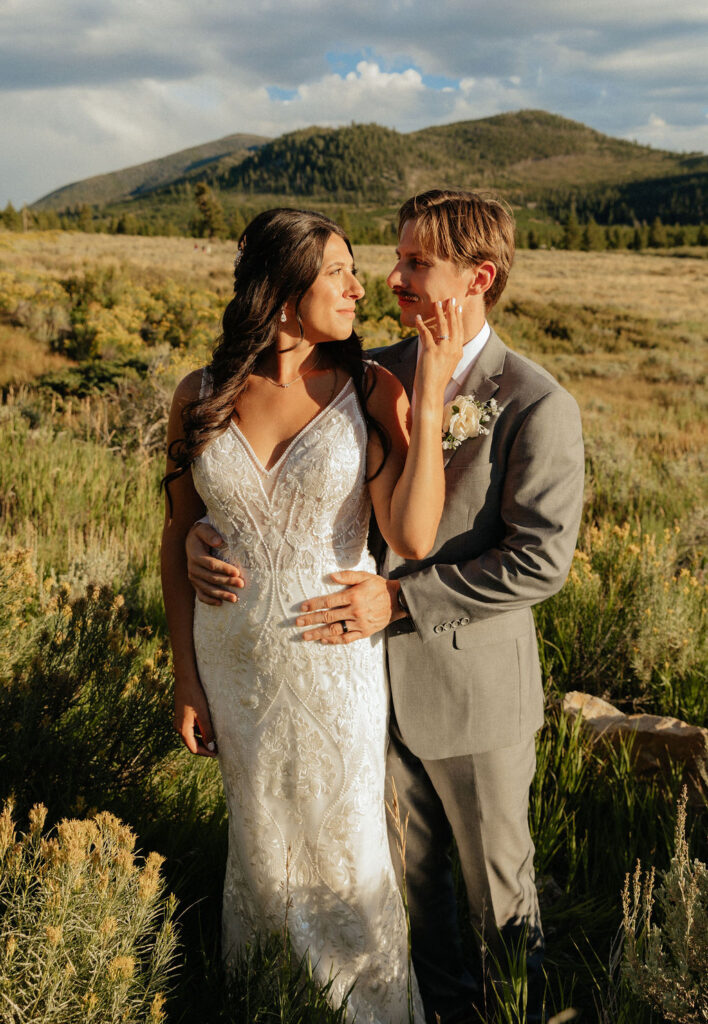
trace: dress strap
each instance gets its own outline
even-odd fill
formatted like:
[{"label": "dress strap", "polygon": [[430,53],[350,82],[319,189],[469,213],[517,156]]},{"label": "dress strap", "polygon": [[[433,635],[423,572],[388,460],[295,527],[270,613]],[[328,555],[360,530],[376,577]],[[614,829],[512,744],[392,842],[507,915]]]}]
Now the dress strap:
[{"label": "dress strap", "polygon": [[213,387],[213,381],[211,373],[208,367],[202,368],[199,397],[201,399],[212,393]]}]

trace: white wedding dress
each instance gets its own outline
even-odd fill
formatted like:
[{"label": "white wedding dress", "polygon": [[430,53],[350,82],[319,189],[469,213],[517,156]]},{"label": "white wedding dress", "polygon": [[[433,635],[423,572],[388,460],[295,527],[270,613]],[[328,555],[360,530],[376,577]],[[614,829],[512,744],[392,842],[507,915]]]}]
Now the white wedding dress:
[{"label": "white wedding dress", "polygon": [[[387,843],[384,791],[388,701],[382,635],[341,646],[302,642],[293,621],[303,599],[339,589],[328,577],[336,569],[376,570],[366,545],[371,504],[365,480],[367,432],[352,381],[296,436],[271,470],[265,470],[235,423],[208,446],[193,466],[193,478],[211,522],[227,543],[225,558],[241,568],[246,582],[237,602],[213,606],[195,602],[194,635],[198,667],[212,714],[229,813],[229,847],[223,906],[224,949],[227,960],[257,933],[281,931],[286,921],[296,957],[309,952],[316,975],[322,983],[333,977],[332,998],[337,1004],[353,986],[348,1005],[358,1024],[401,1024],[408,1019],[406,925]],[[424,1020],[416,984],[412,978],[416,1019]]]}]

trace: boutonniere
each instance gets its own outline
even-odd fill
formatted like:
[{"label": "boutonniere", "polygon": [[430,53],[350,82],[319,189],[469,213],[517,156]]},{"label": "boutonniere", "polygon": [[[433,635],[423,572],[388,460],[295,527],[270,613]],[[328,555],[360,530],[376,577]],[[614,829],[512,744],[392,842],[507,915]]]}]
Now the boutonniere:
[{"label": "boutonniere", "polygon": [[442,445],[445,450],[456,450],[461,444],[466,439],[489,434],[489,428],[484,425],[503,411],[503,407],[499,406],[493,397],[484,403],[478,400],[472,395],[460,395],[445,405],[444,410],[442,434]]}]

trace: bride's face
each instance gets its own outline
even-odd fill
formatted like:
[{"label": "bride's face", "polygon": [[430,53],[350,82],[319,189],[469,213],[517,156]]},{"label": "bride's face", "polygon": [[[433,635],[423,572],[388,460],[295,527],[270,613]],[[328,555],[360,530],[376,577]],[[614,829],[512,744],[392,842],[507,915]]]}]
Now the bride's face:
[{"label": "bride's face", "polygon": [[318,276],[301,301],[299,311],[303,326],[305,340],[314,343],[348,338],[353,330],[356,302],[364,296],[364,289],[356,278],[352,257],[344,240],[338,234],[331,234],[325,245],[322,263]]}]

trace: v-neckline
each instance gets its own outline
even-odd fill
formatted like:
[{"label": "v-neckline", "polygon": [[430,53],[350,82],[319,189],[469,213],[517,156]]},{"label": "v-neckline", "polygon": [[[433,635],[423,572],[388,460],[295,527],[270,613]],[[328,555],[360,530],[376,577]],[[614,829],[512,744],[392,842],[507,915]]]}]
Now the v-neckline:
[{"label": "v-neckline", "polygon": [[247,450],[256,466],[265,476],[270,477],[282,464],[294,446],[309,430],[316,423],[330,410],[338,403],[344,393],[351,389],[352,382],[350,377],[337,394],[310,420],[293,436],[285,449],[275,462],[269,469],[265,467],[255,452],[251,444],[243,433],[234,419],[230,420],[229,426]]}]

